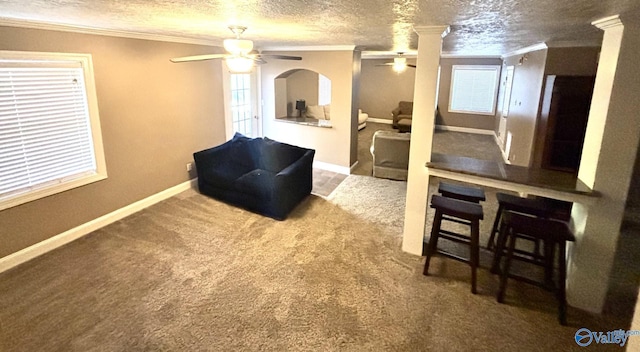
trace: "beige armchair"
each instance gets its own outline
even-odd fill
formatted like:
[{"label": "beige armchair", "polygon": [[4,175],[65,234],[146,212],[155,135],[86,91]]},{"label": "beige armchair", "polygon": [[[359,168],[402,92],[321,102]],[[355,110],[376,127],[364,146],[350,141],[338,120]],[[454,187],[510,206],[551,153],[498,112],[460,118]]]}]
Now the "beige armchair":
[{"label": "beige armchair", "polygon": [[[412,113],[413,109],[413,102],[404,101],[400,101],[398,107],[392,111],[393,119],[393,128],[397,128],[401,125],[407,126],[411,126]],[[407,121],[401,121],[405,119]]]},{"label": "beige armchair", "polygon": [[373,176],[375,177],[399,180],[407,180],[409,156],[410,139],[411,133],[399,133],[395,131],[389,131],[379,130],[374,133],[371,148],[370,150],[373,158]]}]

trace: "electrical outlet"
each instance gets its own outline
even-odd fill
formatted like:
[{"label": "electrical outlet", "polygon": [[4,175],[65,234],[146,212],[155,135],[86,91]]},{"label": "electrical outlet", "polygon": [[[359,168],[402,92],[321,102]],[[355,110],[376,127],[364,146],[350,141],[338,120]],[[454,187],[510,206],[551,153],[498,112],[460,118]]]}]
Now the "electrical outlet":
[{"label": "electrical outlet", "polygon": [[193,163],[188,163],[187,162],[186,167],[187,172],[188,172],[192,171],[193,167]]}]

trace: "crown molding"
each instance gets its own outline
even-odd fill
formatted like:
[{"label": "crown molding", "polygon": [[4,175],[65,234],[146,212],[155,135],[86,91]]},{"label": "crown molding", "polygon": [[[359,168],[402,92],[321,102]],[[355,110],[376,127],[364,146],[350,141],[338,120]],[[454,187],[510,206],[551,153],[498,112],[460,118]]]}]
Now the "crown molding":
[{"label": "crown molding", "polygon": [[503,57],[500,55],[478,55],[470,54],[464,55],[466,54],[460,54],[444,53],[439,57],[447,59],[500,59]]},{"label": "crown molding", "polygon": [[546,42],[547,48],[562,48],[583,47],[599,47],[603,44],[601,40],[584,40],[582,41],[560,41]]},{"label": "crown molding", "polygon": [[263,47],[259,49],[262,51],[355,51],[356,47],[355,45],[322,45],[318,46],[283,46]]},{"label": "crown molding", "polygon": [[621,26],[623,25],[621,19],[620,21],[619,15],[614,15],[612,16],[606,17],[592,22],[591,24],[596,27],[602,30],[606,30],[615,27]]},{"label": "crown molding", "polygon": [[399,52],[402,52],[402,56],[410,59],[417,58],[417,51],[366,51],[362,51],[361,59],[388,59],[398,57]]},{"label": "crown molding", "polygon": [[156,34],[117,30],[106,29],[86,26],[73,25],[31,20],[0,17],[0,26],[5,26],[23,28],[59,31],[76,33],[97,35],[146,40],[169,42],[210,46],[220,46],[222,42],[186,37],[172,36]]},{"label": "crown molding", "polygon": [[415,32],[419,35],[424,35],[437,34],[441,36],[443,38],[450,33],[450,26],[446,25],[442,25],[438,26],[414,26],[413,28]]},{"label": "crown molding", "polygon": [[546,49],[549,47],[546,43],[539,43],[534,45],[533,45],[523,48],[504,54],[501,56],[503,59],[507,57],[525,54],[531,52]]}]

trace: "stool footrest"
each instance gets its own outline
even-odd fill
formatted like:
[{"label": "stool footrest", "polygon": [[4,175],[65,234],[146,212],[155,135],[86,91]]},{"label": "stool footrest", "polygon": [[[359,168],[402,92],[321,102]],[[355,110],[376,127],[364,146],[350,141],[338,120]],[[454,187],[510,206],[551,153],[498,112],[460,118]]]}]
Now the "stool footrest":
[{"label": "stool footrest", "polygon": [[467,220],[457,219],[459,218],[454,218],[449,216],[443,215],[442,218],[442,220],[444,220],[461,224],[469,226],[471,222]]},{"label": "stool footrest", "polygon": [[439,232],[441,238],[460,243],[469,244],[471,239],[467,236],[463,235],[450,231],[441,229]]},{"label": "stool footrest", "polygon": [[437,250],[436,252],[441,255],[461,262],[469,264],[470,262],[471,261],[467,258],[466,258],[453,254],[452,253],[440,250]]}]

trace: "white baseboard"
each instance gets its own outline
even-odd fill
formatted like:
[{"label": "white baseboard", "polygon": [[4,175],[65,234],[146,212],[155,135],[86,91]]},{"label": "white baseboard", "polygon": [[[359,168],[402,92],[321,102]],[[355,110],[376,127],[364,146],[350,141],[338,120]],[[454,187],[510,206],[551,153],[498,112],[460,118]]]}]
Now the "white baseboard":
[{"label": "white baseboard", "polygon": [[498,146],[501,153],[501,155],[505,164],[511,164],[509,160],[508,161],[508,157],[505,152],[501,146],[501,142],[498,136],[494,132],[494,137],[495,141]]},{"label": "white baseboard", "polygon": [[328,163],[318,161],[314,161],[313,163],[313,167],[316,168],[325,170],[342,174],[347,175],[351,174],[350,173],[350,167],[346,167]]},{"label": "white baseboard", "polygon": [[372,122],[376,123],[389,124],[389,125],[393,124],[393,120],[389,119],[375,118],[369,117],[367,120],[367,122]]},{"label": "white baseboard", "polygon": [[359,165],[359,161],[356,161],[350,168],[350,173],[348,174],[352,174],[355,169]]},{"label": "white baseboard", "polygon": [[150,206],[191,188],[197,188],[197,179],[192,179],[133,203],[88,222],[16,252],[7,256],[0,258],[0,273],[64,245],[84,236],[90,233]]},{"label": "white baseboard", "polygon": [[438,125],[434,127],[438,130],[457,132],[458,132],[487,135],[495,135],[495,132],[493,130],[489,130],[470,128],[454,126]]}]

